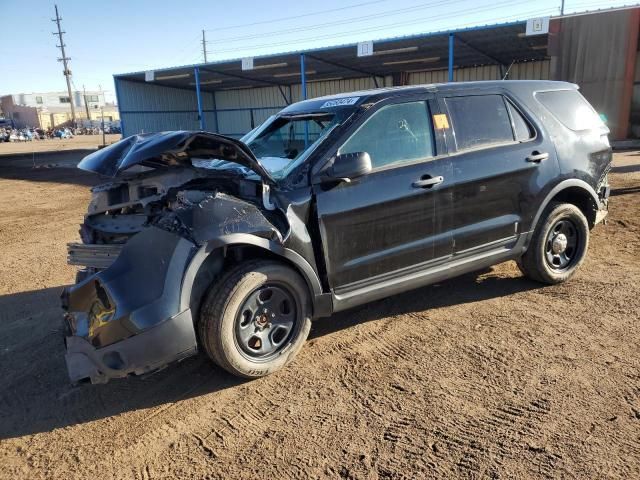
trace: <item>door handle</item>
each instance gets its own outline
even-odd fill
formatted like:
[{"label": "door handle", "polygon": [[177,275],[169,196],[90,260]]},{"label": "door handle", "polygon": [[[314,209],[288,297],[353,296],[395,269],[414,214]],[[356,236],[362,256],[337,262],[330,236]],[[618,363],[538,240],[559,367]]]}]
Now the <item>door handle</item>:
[{"label": "door handle", "polygon": [[435,185],[441,184],[444,180],[444,176],[437,176],[435,177],[425,178],[412,183],[413,188],[430,188]]},{"label": "door handle", "polygon": [[526,161],[529,162],[535,163],[539,163],[547,159],[548,159],[549,155],[550,154],[546,153],[533,152],[530,156],[526,157]]}]

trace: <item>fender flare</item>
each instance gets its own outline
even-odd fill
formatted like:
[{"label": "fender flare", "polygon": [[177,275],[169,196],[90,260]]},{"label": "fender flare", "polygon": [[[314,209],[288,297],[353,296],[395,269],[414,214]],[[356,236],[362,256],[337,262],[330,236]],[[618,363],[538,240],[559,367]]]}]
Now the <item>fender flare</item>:
[{"label": "fender flare", "polygon": [[527,239],[527,245],[531,238],[542,214],[553,198],[559,193],[568,188],[577,187],[583,190],[591,196],[594,203],[599,209],[601,203],[597,194],[591,186],[583,180],[577,179],[568,179],[562,181],[552,188],[546,196],[537,211],[532,222],[530,231],[528,232]]},{"label": "fender flare", "polygon": [[312,266],[298,253],[268,239],[244,233],[226,235],[209,240],[206,244],[199,248],[193,257],[185,273],[181,289],[180,302],[182,310],[189,308],[192,287],[197,273],[202,264],[210,254],[223,248],[238,245],[249,245],[264,249],[286,259],[294,264],[305,280],[308,286],[312,301],[315,307],[318,298],[326,297],[319,278]]}]

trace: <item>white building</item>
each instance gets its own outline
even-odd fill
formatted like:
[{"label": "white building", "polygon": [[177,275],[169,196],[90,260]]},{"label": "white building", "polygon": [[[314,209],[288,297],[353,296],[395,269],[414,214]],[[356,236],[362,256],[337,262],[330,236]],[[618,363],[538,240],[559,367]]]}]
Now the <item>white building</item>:
[{"label": "white building", "polygon": [[[36,127],[47,128],[62,124],[71,120],[71,100],[75,108],[76,119],[79,123],[81,119],[95,120],[100,113],[100,109],[104,107],[105,115],[108,115],[110,120],[118,120],[117,110],[113,104],[106,104],[104,91],[75,91],[70,99],[67,91],[10,94],[0,97],[0,107],[5,118],[12,120],[18,128],[27,127]],[[116,113],[105,113],[115,111]]]},{"label": "white building", "polygon": [[[53,92],[25,93],[12,94],[5,96],[0,99],[4,104],[6,97],[11,97],[12,103],[17,106],[38,107],[46,108],[53,107],[66,107],[70,109],[70,104],[71,100],[67,91],[57,91]],[[87,103],[90,108],[100,107],[105,105],[104,91],[87,91],[86,94]],[[75,109],[84,108],[84,92],[80,91],[74,91],[72,98]]]}]

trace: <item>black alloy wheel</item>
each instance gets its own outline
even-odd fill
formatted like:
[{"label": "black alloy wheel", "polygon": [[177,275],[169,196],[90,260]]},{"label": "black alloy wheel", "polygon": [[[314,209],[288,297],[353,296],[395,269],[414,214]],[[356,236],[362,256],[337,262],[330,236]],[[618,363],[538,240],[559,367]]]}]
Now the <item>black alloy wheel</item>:
[{"label": "black alloy wheel", "polygon": [[235,329],[236,341],[242,352],[254,361],[267,361],[280,352],[299,324],[296,317],[297,306],[293,296],[284,285],[268,284],[253,291],[243,303],[237,315]]}]

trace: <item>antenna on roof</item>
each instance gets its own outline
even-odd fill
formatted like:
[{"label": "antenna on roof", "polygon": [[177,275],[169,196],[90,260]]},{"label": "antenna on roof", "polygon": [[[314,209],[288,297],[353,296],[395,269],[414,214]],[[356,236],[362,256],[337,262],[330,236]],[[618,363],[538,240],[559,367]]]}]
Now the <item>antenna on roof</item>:
[{"label": "antenna on roof", "polygon": [[515,62],[515,60],[513,60],[509,66],[502,79],[502,80],[506,80],[506,79],[508,76],[511,68]]}]

